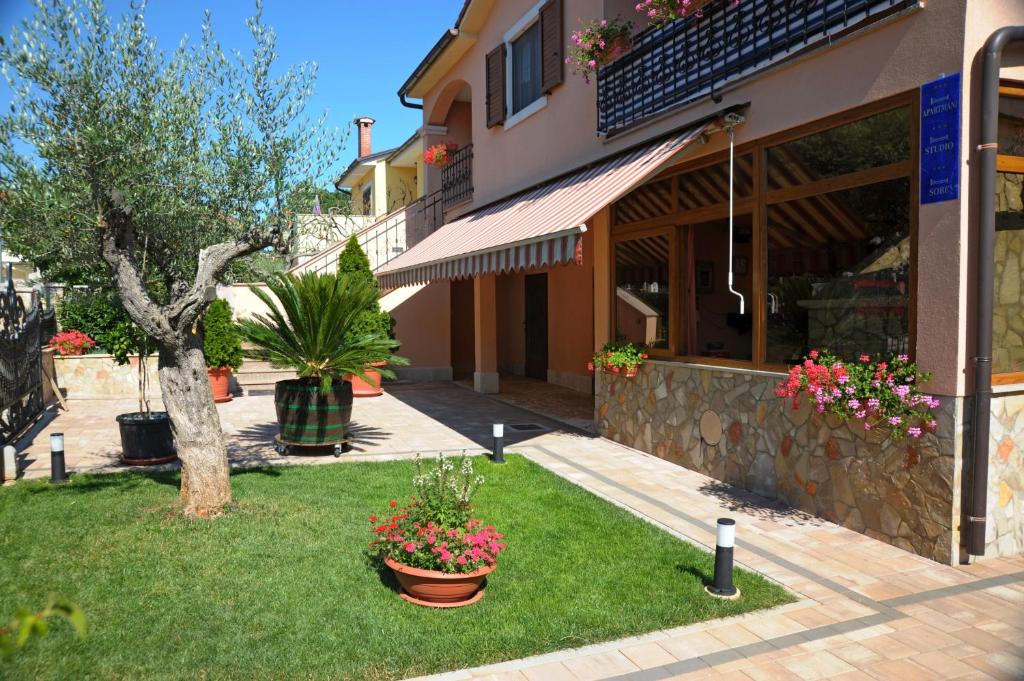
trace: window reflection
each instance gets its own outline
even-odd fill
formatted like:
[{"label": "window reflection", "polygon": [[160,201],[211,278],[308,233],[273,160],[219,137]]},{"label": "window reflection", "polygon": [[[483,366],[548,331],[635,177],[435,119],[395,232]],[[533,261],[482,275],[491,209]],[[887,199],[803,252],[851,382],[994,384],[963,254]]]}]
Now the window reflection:
[{"label": "window reflection", "polygon": [[850,360],[862,354],[881,355],[908,352],[908,329],[910,250],[909,199],[910,184],[906,178],[834,193],[769,206],[768,216],[767,362],[786,363],[797,361],[813,348],[826,348]]},{"label": "window reflection", "polygon": [[624,340],[657,348],[669,348],[670,299],[670,260],[671,240],[668,233],[650,237],[618,242],[615,249],[616,321],[617,337]]}]

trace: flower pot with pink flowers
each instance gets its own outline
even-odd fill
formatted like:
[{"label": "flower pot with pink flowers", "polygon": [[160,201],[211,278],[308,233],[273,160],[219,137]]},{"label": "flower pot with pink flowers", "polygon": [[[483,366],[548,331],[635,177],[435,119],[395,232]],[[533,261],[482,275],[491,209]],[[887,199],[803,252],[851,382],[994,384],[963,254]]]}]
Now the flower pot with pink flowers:
[{"label": "flower pot with pink flowers", "polygon": [[631,22],[618,18],[611,20],[603,19],[586,24],[580,29],[572,33],[570,37],[572,45],[564,62],[573,67],[574,73],[580,73],[588,83],[600,67],[610,63],[630,51],[632,47],[632,34],[633,26]]},{"label": "flower pot with pink flowers", "polygon": [[847,361],[827,351],[812,350],[802,362],[792,367],[786,380],[779,383],[774,392],[776,396],[792,400],[793,409],[799,409],[803,401],[810,403],[817,412],[835,417],[841,422],[857,422],[868,433],[884,432],[886,436],[873,438],[881,442],[890,439],[897,441],[907,436],[916,439],[938,427],[932,411],[940,406],[939,400],[923,391],[922,387],[931,377],[930,373],[920,371],[905,353],[883,360],[863,353],[856,361]]},{"label": "flower pot with pink flowers", "polygon": [[472,460],[464,456],[454,461],[441,455],[433,466],[425,466],[418,456],[413,484],[415,493],[406,504],[390,501],[387,513],[368,517],[376,535],[369,547],[394,574],[404,600],[422,606],[445,608],[467,606],[483,598],[486,579],[497,567],[497,556],[506,549],[503,535],[497,532],[494,526],[472,517],[471,497],[484,479],[475,474]]}]

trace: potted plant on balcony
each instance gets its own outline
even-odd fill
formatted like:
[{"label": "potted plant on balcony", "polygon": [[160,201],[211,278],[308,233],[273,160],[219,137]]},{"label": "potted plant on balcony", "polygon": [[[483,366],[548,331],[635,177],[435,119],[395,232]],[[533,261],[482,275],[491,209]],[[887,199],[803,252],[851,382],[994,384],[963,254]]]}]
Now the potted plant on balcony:
[{"label": "potted plant on balcony", "polygon": [[152,465],[165,463],[175,460],[176,454],[169,416],[166,411],[152,411],[149,400],[149,379],[147,363],[148,357],[155,349],[152,341],[134,322],[124,321],[116,325],[106,336],[112,356],[119,365],[134,364],[138,372],[138,411],[121,414],[116,417],[122,445],[121,462],[130,465]]},{"label": "potted plant on balcony", "polygon": [[631,22],[617,18],[610,21],[606,19],[591,22],[571,34],[572,47],[564,61],[573,67],[573,71],[582,75],[587,83],[599,68],[611,62],[630,51],[632,44],[632,32],[633,26]]},{"label": "potted plant on balcony", "polygon": [[[635,6],[636,11],[648,19],[651,25],[655,27],[664,26],[672,22],[692,15],[698,18],[703,17],[703,9],[711,0],[639,0]],[[737,6],[741,0],[728,0],[731,7]]]},{"label": "potted plant on balcony", "polygon": [[211,303],[203,319],[203,329],[204,355],[208,369],[208,375],[215,403],[230,402],[233,398],[230,392],[230,379],[233,369],[237,369],[242,363],[243,358],[240,335],[234,322],[230,304],[226,300],[218,299]]},{"label": "potted plant on balcony", "polygon": [[497,556],[507,548],[502,536],[494,527],[472,517],[471,497],[484,479],[474,473],[472,461],[464,455],[456,462],[441,455],[434,466],[425,469],[420,458],[416,457],[416,474],[413,480],[415,493],[410,502],[400,506],[397,501],[390,501],[386,514],[369,516],[375,535],[370,547],[393,572],[401,587],[401,597],[409,602],[430,607],[460,607],[480,601],[484,593],[482,586],[486,577],[497,568]]},{"label": "potted plant on balcony", "polygon": [[[280,431],[277,441],[282,452],[293,446],[340,449],[346,445],[352,406],[352,383],[344,377],[351,375],[366,378],[366,367],[376,361],[400,366],[407,361],[391,353],[397,344],[385,334],[373,333],[353,337],[346,332],[355,322],[358,315],[376,300],[377,291],[362,278],[345,273],[321,274],[307,272],[301,275],[276,273],[265,282],[270,294],[258,287],[250,288],[269,311],[239,322],[242,337],[253,346],[244,352],[247,357],[270,362],[274,367],[294,369],[300,378],[276,382],[275,404]],[[390,369],[381,367],[380,374],[391,375]]]},{"label": "potted plant on balcony", "polygon": [[[369,260],[354,236],[351,236],[339,259],[338,271],[360,279],[375,292],[370,304],[356,316],[352,324],[345,332],[350,342],[367,335],[382,335],[393,339],[394,320],[389,313],[380,309],[379,302],[379,285],[370,267]],[[384,362],[374,362],[365,368],[366,379],[358,375],[350,376],[354,397],[373,397],[383,394],[380,369],[384,366]]]},{"label": "potted plant on balcony", "polygon": [[458,149],[458,144],[448,142],[446,143],[440,143],[427,147],[423,153],[423,160],[425,165],[431,165],[440,168],[445,166],[451,162],[453,153]]}]

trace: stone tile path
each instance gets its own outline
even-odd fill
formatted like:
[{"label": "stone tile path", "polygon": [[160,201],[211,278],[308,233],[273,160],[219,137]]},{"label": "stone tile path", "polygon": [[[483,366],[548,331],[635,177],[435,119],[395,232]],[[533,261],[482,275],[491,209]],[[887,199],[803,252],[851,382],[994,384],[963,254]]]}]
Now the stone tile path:
[{"label": "stone tile path", "polygon": [[[785,506],[727,486],[702,475],[451,384],[391,387],[389,395],[355,403],[356,450],[345,459],[393,458],[440,451],[480,451],[489,447],[491,423],[540,424],[542,431],[505,431],[510,444],[539,464],[683,538],[710,547],[714,542],[714,519],[726,514],[738,523],[737,562],[787,586],[801,599],[790,606],[592,646],[441,675],[438,679],[584,680],[729,679],[737,681],[855,679],[1024,679],[1024,558],[989,560],[958,567],[943,566]],[[47,434],[59,430],[66,433],[69,465],[76,470],[115,470],[118,438],[112,415],[132,408],[131,402],[78,402],[37,430],[26,450],[27,477],[48,476]],[[268,443],[275,421],[270,397],[247,397],[219,407],[235,465],[259,463],[331,463],[334,457],[278,457]]]}]

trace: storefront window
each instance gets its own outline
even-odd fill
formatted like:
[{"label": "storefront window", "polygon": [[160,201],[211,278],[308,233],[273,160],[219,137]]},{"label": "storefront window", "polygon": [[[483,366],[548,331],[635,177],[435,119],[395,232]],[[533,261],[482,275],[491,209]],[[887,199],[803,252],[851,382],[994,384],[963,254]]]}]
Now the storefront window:
[{"label": "storefront window", "polygon": [[910,108],[900,108],[871,116],[770,148],[768,152],[768,185],[770,189],[786,188],[909,160],[911,151]]},{"label": "storefront window", "polygon": [[734,250],[733,260],[734,282],[733,288],[744,296],[744,312],[740,313],[740,298],[728,289],[729,260],[729,238],[728,219],[723,219],[689,225],[685,231],[687,237],[684,243],[685,272],[684,321],[685,354],[726,359],[750,360],[752,356],[752,219],[749,214],[735,217],[733,238]]},{"label": "storefront window", "polygon": [[670,255],[673,238],[668,232],[659,235],[618,242],[615,248],[615,284],[616,288],[615,311],[617,338],[656,348],[669,348],[671,314],[670,297]]},{"label": "storefront window", "polygon": [[1024,383],[1024,304],[1021,299],[1024,292],[1024,84],[1006,84],[1001,89],[999,115],[999,155],[997,160],[996,209],[995,280],[993,314],[993,371],[996,383]]},{"label": "storefront window", "polygon": [[[827,349],[841,356],[913,354],[912,321],[915,143],[912,132],[916,112],[914,93],[907,93],[893,108],[856,117],[846,113],[829,128],[827,120],[807,126],[807,133],[737,147],[732,174],[726,153],[642,186],[616,205],[613,229],[616,287],[615,314],[619,336],[659,348],[688,361],[777,369],[802,359],[811,349]],[[1005,325],[1008,339],[1020,341],[1005,357],[1012,371],[1024,371],[1024,324],[1019,301],[1024,284],[1024,245],[1020,211],[1022,166],[1002,180],[1007,208],[1000,224],[1007,225],[1005,259],[1006,300],[1013,296],[1016,317]],[[665,195],[665,179],[674,181],[674,197]],[[731,244],[728,215],[734,214]],[[729,208],[730,183],[735,200]]]},{"label": "storefront window", "polygon": [[767,330],[766,359],[768,363],[790,363],[800,360],[810,349],[823,348],[850,359],[866,353],[875,356],[908,352],[910,241],[910,184],[907,178],[771,205],[768,210],[767,255]]}]

